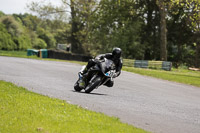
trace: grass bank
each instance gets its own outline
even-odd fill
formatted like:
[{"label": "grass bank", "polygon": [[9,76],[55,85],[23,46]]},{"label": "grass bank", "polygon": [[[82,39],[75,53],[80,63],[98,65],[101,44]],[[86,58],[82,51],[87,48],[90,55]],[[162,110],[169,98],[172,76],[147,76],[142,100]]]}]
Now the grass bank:
[{"label": "grass bank", "polygon": [[[172,81],[180,83],[182,83],[195,86],[200,87],[200,71],[195,71],[184,69],[174,69],[173,67],[171,71],[158,70],[150,69],[145,69],[130,67],[123,67],[123,70],[126,71],[135,73],[139,74],[153,77],[166,80]],[[40,59],[42,58],[35,57],[30,56],[26,56],[26,52],[24,51],[0,51],[0,56],[9,56],[18,57],[29,58]],[[86,62],[70,61],[69,61],[67,62],[77,63],[85,66]],[[49,59],[42,59],[43,60],[59,61],[63,61],[65,60]]]},{"label": "grass bank", "polygon": [[139,74],[153,77],[166,80],[175,82],[182,83],[195,86],[200,87],[200,72],[198,71],[193,71],[185,69],[172,69],[172,71],[157,70],[147,69],[138,68],[128,67],[123,67],[123,70],[126,71],[135,73]]},{"label": "grass bank", "polygon": [[8,51],[0,50],[0,56],[6,56],[15,57],[28,58],[33,58],[37,59],[38,57],[36,55],[32,56],[27,56],[27,52],[25,51]]},{"label": "grass bank", "polygon": [[77,63],[78,64],[85,65],[86,63],[87,62],[73,61],[62,60],[56,59],[44,58],[40,58],[35,55],[31,56],[27,56],[27,52],[25,51],[6,51],[0,50],[0,56],[16,57],[24,58],[28,58],[42,60],[56,61],[65,62]]},{"label": "grass bank", "polygon": [[146,131],[139,129],[127,124],[121,123],[118,118],[113,117],[109,117],[101,113],[98,113],[84,109],[75,105],[71,105],[62,100],[50,98],[46,96],[44,96],[28,91],[22,87],[18,87],[8,82],[0,81],[0,117],[1,115],[0,122],[0,133],[10,133],[21,132],[34,133],[38,132],[51,133],[67,133],[65,132],[74,133],[88,133],[92,132],[97,133],[103,132],[108,133],[145,133]]}]

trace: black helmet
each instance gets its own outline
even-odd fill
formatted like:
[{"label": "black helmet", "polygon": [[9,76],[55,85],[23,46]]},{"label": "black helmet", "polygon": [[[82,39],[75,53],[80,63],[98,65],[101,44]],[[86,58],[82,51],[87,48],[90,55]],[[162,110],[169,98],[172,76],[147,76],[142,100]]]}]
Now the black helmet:
[{"label": "black helmet", "polygon": [[122,50],[119,48],[113,48],[112,54],[115,59],[116,59],[121,57]]}]

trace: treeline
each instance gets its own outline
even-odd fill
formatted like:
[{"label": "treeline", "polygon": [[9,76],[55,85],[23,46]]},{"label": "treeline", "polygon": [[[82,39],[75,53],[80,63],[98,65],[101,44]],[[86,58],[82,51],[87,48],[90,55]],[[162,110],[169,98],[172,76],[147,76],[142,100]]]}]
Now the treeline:
[{"label": "treeline", "polygon": [[44,48],[56,48],[56,44],[59,43],[65,43],[67,42],[67,38],[64,34],[67,30],[69,28],[68,24],[59,20],[51,20],[45,19],[45,20],[33,15],[29,14],[19,14],[7,15],[2,12],[0,12],[0,50],[25,50],[29,48],[41,49]]},{"label": "treeline", "polygon": [[[172,61],[175,66],[177,67],[181,65],[200,67],[200,4],[198,0],[120,0],[60,0],[62,4],[60,7],[56,6],[50,3],[34,2],[30,3],[28,7],[33,13],[37,13],[38,17],[26,14],[28,18],[23,15],[15,15],[11,16],[21,25],[21,33],[26,33],[22,38],[22,34],[15,38],[9,29],[3,21],[4,18],[1,17],[2,29],[6,29],[8,33],[2,32],[7,35],[8,40],[14,40],[12,41],[7,41],[11,47],[14,43],[17,49],[20,49],[19,44],[20,40],[27,38],[27,42],[30,42],[32,47],[36,48],[43,46],[49,48],[55,48],[56,42],[71,43],[71,51],[74,53],[95,55],[101,53],[110,52],[113,47],[120,47],[123,51],[123,57],[126,58],[144,60],[167,60]],[[38,45],[40,41],[44,41],[47,45]]]},{"label": "treeline", "polygon": [[29,5],[29,9],[41,17],[49,17],[62,16],[64,12],[70,15],[70,22],[71,28],[69,36],[69,40],[72,45],[72,52],[78,53],[89,54],[87,53],[94,55],[98,53],[110,52],[113,47],[122,47],[124,58],[128,58],[150,60],[167,60],[172,61],[175,66],[178,66],[182,64],[190,66],[200,67],[200,13],[200,5],[198,0],[124,0],[70,0],[61,0],[63,4],[61,7],[56,6],[56,7],[51,4],[38,4],[37,2],[33,2]]}]

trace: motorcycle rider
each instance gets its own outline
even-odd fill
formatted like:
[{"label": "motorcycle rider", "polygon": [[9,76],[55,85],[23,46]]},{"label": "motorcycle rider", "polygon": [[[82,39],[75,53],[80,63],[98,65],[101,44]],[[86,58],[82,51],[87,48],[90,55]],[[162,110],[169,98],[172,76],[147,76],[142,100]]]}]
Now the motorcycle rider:
[{"label": "motorcycle rider", "polygon": [[[122,59],[120,58],[121,56],[122,50],[119,48],[115,47],[114,49],[113,47],[112,53],[101,54],[95,57],[95,59],[91,59],[89,60],[87,65],[84,70],[80,72],[80,74],[82,78],[79,84],[80,87],[83,88],[85,87],[85,81],[86,75],[89,69],[93,66],[99,61],[105,58],[112,60],[115,64],[116,68],[116,72],[114,76],[114,78],[119,76],[121,73],[122,66],[123,62],[122,64]],[[110,81],[106,82],[106,84],[103,84],[109,87],[112,87],[114,83],[114,81],[108,80]]]}]

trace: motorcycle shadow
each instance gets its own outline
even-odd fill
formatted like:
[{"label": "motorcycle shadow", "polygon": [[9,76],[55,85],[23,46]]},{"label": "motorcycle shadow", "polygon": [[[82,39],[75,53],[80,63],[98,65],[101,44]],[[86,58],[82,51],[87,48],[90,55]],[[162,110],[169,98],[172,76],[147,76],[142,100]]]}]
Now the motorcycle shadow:
[{"label": "motorcycle shadow", "polygon": [[88,95],[94,95],[107,96],[107,94],[95,93],[92,92],[88,93],[83,92],[85,91],[80,91],[80,92],[72,90],[74,92]]}]

